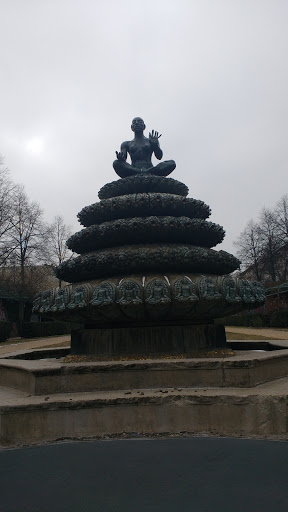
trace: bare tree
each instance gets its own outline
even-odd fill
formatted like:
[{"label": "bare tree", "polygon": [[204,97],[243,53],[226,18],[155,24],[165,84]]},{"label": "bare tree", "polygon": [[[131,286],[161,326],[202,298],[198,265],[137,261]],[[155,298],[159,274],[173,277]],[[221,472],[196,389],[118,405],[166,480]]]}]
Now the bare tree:
[{"label": "bare tree", "polygon": [[53,262],[58,265],[62,263],[71,253],[66,244],[67,239],[71,236],[71,227],[65,224],[62,216],[56,216],[50,228],[50,247],[52,259]]},{"label": "bare tree", "polygon": [[20,269],[19,290],[19,294],[21,301],[19,313],[20,324],[24,317],[24,305],[27,292],[31,285],[26,269],[30,266],[42,264],[47,261],[48,254],[47,250],[48,246],[49,229],[43,220],[43,213],[38,203],[30,202],[22,187],[18,187],[14,194],[14,211],[13,226],[9,233],[9,240],[11,251],[9,260],[10,266]]},{"label": "bare tree", "polygon": [[281,281],[286,281],[288,276],[288,195],[284,195],[277,203],[274,212],[274,222],[276,226],[280,249],[278,251],[278,271]]},{"label": "bare tree", "polygon": [[[66,258],[72,256],[72,252],[68,248],[66,244],[67,239],[71,236],[71,227],[65,224],[62,216],[56,216],[52,224],[49,229],[49,242],[50,260],[53,265],[56,266],[60,265]],[[59,280],[59,287],[61,287],[61,280]]]},{"label": "bare tree", "polygon": [[8,261],[13,251],[13,246],[11,247],[10,233],[14,226],[15,201],[15,195],[18,191],[19,187],[12,182],[8,168],[4,164],[4,159],[0,154],[0,265],[5,265]]},{"label": "bare tree", "polygon": [[278,234],[281,238],[281,241],[283,244],[288,243],[288,194],[285,194],[277,203],[274,212],[275,220],[274,218],[275,223],[277,226],[278,230]]},{"label": "bare tree", "polygon": [[20,328],[24,318],[24,312],[25,302],[32,298],[33,294],[47,286],[55,286],[57,281],[53,271],[53,266],[58,265],[68,256],[70,252],[66,246],[66,240],[70,235],[70,227],[65,225],[62,217],[57,216],[51,226],[44,222],[43,213],[38,203],[30,202],[22,186],[14,184],[10,177],[9,171],[4,164],[4,159],[0,156],[0,272],[1,288],[12,294],[20,300],[19,314]]},{"label": "bare tree", "polygon": [[43,220],[43,212],[38,203],[30,202],[22,186],[18,188],[14,196],[15,210],[14,214],[13,227],[10,234],[13,247],[13,257],[23,270],[26,265],[46,263],[47,259],[47,242],[49,231],[49,227]]},{"label": "bare tree", "polygon": [[281,243],[279,239],[277,226],[275,222],[275,216],[273,211],[264,207],[261,212],[260,217],[259,227],[262,239],[263,247],[261,261],[263,269],[273,282],[276,282],[279,277],[278,275],[277,268],[278,252],[281,247]]},{"label": "bare tree", "polygon": [[263,253],[263,237],[259,225],[252,220],[250,220],[243,231],[238,238],[234,243],[238,249],[237,251],[237,255],[240,259],[244,268],[250,267],[252,274],[255,274],[255,278],[259,281],[261,281],[263,273],[263,266],[261,260]]},{"label": "bare tree", "polygon": [[244,268],[248,271],[250,275],[260,281],[264,281],[268,283],[282,282],[287,280],[288,272],[288,196],[284,195],[274,209],[263,208],[259,215],[258,222],[250,221],[235,243],[238,249],[237,253],[243,263]]}]

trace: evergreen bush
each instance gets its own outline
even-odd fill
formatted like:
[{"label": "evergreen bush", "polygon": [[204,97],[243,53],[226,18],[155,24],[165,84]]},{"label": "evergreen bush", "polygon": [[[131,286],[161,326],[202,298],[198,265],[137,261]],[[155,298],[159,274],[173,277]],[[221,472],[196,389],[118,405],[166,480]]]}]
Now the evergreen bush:
[{"label": "evergreen bush", "polygon": [[264,323],[261,315],[260,314],[256,314],[254,315],[249,315],[251,316],[250,321],[250,326],[253,327],[259,328],[264,327]]},{"label": "evergreen bush", "polygon": [[0,342],[6,342],[9,337],[13,327],[13,323],[11,322],[0,322]]},{"label": "evergreen bush", "polygon": [[270,327],[288,327],[288,311],[286,310],[274,311],[270,316]]},{"label": "evergreen bush", "polygon": [[265,314],[261,313],[243,313],[243,314],[228,316],[230,317],[224,317],[216,321],[216,323],[220,323],[227,326],[244,327],[259,327],[257,328],[266,327],[270,327],[270,315]]},{"label": "evergreen bush", "polygon": [[80,326],[77,324],[66,322],[58,322],[25,322],[23,325],[23,332],[22,336],[25,338],[44,337],[49,336],[53,336],[66,334],[70,334],[72,329],[76,329]]}]

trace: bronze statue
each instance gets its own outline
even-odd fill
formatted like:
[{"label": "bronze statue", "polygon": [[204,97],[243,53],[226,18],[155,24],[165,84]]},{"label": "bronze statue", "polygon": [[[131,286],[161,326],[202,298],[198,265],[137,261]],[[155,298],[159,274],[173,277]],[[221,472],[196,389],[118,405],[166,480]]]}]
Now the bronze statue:
[{"label": "bronze statue", "polygon": [[[158,160],[162,159],[163,153],[159,144],[159,139],[161,136],[158,132],[153,130],[149,134],[149,138],[145,137],[143,133],[146,127],[144,122],[141,118],[137,117],[132,120],[131,128],[135,135],[133,141],[126,141],[121,144],[120,152],[116,152],[117,159],[113,162],[113,166],[116,173],[122,178],[138,174],[151,174],[159,176],[167,176],[175,169],[176,165],[173,160],[165,161],[153,166],[151,159],[153,153]],[[127,163],[126,161],[128,153],[131,158],[131,164]]]}]

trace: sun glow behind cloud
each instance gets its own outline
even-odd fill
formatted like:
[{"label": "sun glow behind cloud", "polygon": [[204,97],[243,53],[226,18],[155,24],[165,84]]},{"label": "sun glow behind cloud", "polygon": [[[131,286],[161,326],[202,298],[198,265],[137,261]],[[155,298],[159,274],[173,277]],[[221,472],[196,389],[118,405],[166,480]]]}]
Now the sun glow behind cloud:
[{"label": "sun glow behind cloud", "polygon": [[44,147],[44,142],[42,138],[38,137],[33,137],[27,142],[25,148],[28,153],[36,155],[41,155],[39,154],[43,153]]}]

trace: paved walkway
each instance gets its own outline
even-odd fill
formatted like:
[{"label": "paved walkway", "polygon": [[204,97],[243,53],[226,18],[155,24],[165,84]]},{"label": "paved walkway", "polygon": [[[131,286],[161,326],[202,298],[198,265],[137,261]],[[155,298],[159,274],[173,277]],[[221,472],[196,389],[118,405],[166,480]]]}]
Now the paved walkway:
[{"label": "paved walkway", "polygon": [[[6,354],[18,351],[33,349],[38,349],[53,345],[57,345],[66,342],[68,347],[70,343],[70,335],[63,335],[61,336],[52,337],[33,339],[29,339],[21,341],[20,342],[20,338],[10,339],[4,344],[0,346],[0,356]],[[264,328],[232,327],[226,327],[226,332],[233,333],[239,333],[264,336],[271,339],[276,340],[288,340],[288,330]]]},{"label": "paved walkway", "polygon": [[226,332],[233,333],[238,333],[263,336],[270,338],[274,340],[288,340],[288,330],[275,329],[267,328],[259,328],[237,327],[233,327],[227,326],[226,328],[225,326]]},{"label": "paved walkway", "polygon": [[20,341],[20,338],[10,339],[4,344],[0,346],[0,356],[6,354],[13,352],[32,349],[38,349],[53,345],[57,345],[61,343],[67,342],[68,347],[70,343],[70,335],[62,335],[64,336],[49,337],[45,338],[31,339]]}]

